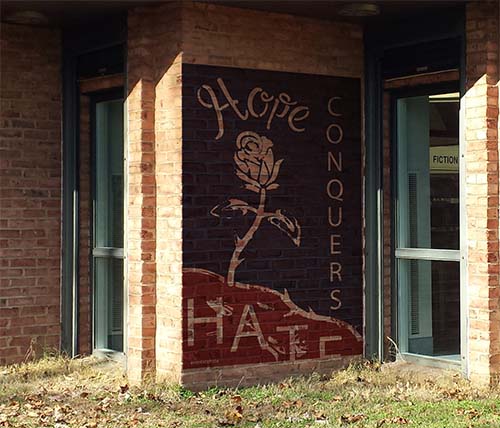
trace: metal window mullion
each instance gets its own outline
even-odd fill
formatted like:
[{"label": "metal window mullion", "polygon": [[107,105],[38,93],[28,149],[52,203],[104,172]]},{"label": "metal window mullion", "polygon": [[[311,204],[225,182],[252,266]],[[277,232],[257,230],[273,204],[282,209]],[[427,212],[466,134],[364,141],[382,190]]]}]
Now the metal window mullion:
[{"label": "metal window mullion", "polygon": [[397,248],[395,251],[395,255],[397,259],[412,259],[419,260],[442,261],[460,261],[461,255],[460,250],[431,249],[411,248]]},{"label": "metal window mullion", "polygon": [[95,247],[92,252],[93,257],[101,257],[118,258],[123,259],[124,257],[124,249],[122,248],[104,247]]},{"label": "metal window mullion", "polygon": [[74,83],[76,79],[76,60],[74,54],[65,47],[63,54],[63,62],[62,79],[63,83],[62,140],[63,159],[62,166],[62,273],[61,300],[61,349],[73,358],[78,352],[78,287],[79,278],[78,267],[79,251],[78,247],[79,233],[78,226],[79,222],[78,191],[78,123],[76,119],[78,115],[78,110],[76,88]]},{"label": "metal window mullion", "polygon": [[365,101],[365,184],[364,192],[365,208],[365,261],[366,265],[364,278],[365,286],[364,304],[365,348],[365,357],[383,359],[383,340],[384,336],[383,313],[383,246],[381,237],[383,236],[383,222],[382,167],[383,153],[381,149],[382,136],[381,119],[382,103],[380,65],[380,59],[378,49],[365,44],[367,53],[366,58],[368,72],[365,75],[364,97]]}]

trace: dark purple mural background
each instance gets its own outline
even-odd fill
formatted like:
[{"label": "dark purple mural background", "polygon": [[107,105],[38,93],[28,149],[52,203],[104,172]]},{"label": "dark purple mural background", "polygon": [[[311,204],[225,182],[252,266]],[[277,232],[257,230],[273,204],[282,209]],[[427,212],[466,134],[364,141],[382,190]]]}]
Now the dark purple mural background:
[{"label": "dark purple mural background", "polygon": [[[362,333],[362,184],[360,89],[360,79],[331,77],[184,64],[183,69],[183,247],[184,269],[203,269],[228,278],[232,259],[234,281],[266,287],[283,293],[286,289],[291,299],[301,309],[345,321]],[[241,242],[253,226],[262,195],[260,185],[265,186],[265,213],[278,213],[282,218],[273,221],[264,216],[249,240]],[[248,137],[245,144],[256,144],[244,153],[241,146],[245,131]],[[280,160],[278,173],[272,182],[273,169]],[[248,210],[234,205],[236,200],[248,205]],[[234,256],[238,245],[242,247],[240,255]]]}]

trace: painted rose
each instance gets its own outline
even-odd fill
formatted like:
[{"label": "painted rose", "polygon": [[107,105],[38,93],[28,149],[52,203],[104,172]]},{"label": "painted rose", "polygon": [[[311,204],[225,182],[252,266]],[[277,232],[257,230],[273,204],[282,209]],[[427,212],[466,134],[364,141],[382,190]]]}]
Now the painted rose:
[{"label": "painted rose", "polygon": [[236,215],[247,215],[251,213],[255,216],[251,225],[243,236],[235,235],[235,248],[230,260],[226,282],[229,287],[235,286],[235,275],[238,267],[245,259],[240,257],[247,246],[265,220],[289,236],[296,246],[300,246],[301,234],[300,224],[295,217],[287,215],[280,208],[274,212],[266,212],[266,201],[268,197],[268,190],[276,189],[280,186],[276,182],[283,158],[275,162],[274,155],[272,150],[273,144],[271,140],[252,131],[243,131],[238,136],[236,142],[237,147],[234,156],[234,160],[236,164],[236,174],[244,183],[245,188],[259,194],[258,207],[253,206],[241,199],[231,198],[213,208],[210,212],[214,217],[230,218]]},{"label": "painted rose", "polygon": [[279,187],[275,181],[278,175],[283,158],[275,162],[272,148],[273,144],[271,140],[254,132],[246,131],[239,134],[236,141],[237,149],[234,158],[237,167],[236,173],[240,179],[246,183],[244,187],[259,194],[261,189],[273,190]]}]

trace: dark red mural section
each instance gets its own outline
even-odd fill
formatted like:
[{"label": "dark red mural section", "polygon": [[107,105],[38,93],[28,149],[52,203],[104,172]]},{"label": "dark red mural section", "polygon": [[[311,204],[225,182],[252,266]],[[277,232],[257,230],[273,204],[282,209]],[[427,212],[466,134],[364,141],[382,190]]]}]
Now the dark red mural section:
[{"label": "dark red mural section", "polygon": [[362,221],[360,84],[358,79],[342,78],[184,64],[183,69],[183,271],[184,360],[186,368],[338,357],[362,353]]},{"label": "dark red mural section", "polygon": [[360,335],[347,323],[300,309],[290,299],[289,295],[270,290],[264,287],[237,283],[230,288],[225,279],[219,275],[201,270],[185,270],[183,275],[185,287],[184,306],[184,368],[286,361],[297,361],[306,359],[331,358],[362,354],[362,340]]}]

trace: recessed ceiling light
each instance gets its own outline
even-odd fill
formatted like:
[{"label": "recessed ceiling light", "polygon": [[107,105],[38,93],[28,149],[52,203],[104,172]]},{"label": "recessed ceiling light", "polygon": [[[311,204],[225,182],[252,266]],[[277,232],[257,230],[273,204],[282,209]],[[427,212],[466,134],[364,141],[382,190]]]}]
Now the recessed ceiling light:
[{"label": "recessed ceiling light", "polygon": [[48,24],[48,18],[43,14],[37,11],[29,10],[25,11],[18,11],[13,13],[9,15],[5,18],[5,22],[27,25],[43,25]]},{"label": "recessed ceiling light", "polygon": [[350,17],[359,17],[376,16],[380,14],[380,8],[377,4],[373,3],[353,2],[355,3],[349,3],[344,5],[338,12],[338,14],[343,16]]}]

